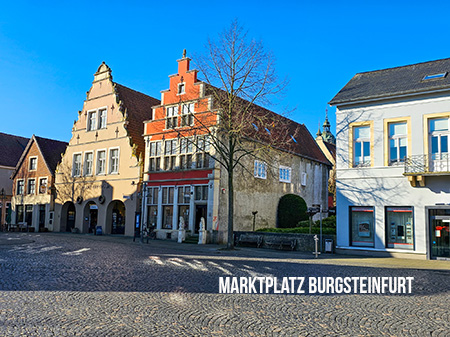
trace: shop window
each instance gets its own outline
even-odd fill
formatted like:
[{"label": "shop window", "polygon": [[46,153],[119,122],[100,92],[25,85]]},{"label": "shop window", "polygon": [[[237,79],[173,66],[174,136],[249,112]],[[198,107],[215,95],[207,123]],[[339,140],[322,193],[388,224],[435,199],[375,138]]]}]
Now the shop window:
[{"label": "shop window", "polygon": [[182,217],[184,221],[185,228],[189,228],[189,218],[190,206],[191,188],[190,186],[183,186],[185,187],[180,187],[178,190],[178,197],[179,217]]},{"label": "shop window", "polygon": [[195,186],[195,200],[198,201],[206,201],[208,198],[208,185],[203,185],[205,186]]},{"label": "shop window", "polygon": [[165,229],[172,229],[173,219],[173,214],[174,192],[174,187],[163,187],[162,190],[162,199],[163,211],[162,228]]},{"label": "shop window", "polygon": [[148,226],[152,226],[156,227],[157,222],[157,218],[158,200],[159,188],[155,187],[156,188],[148,188],[147,191],[147,203],[148,207],[147,212],[147,222]]},{"label": "shop window", "polygon": [[374,207],[350,207],[351,245],[353,246],[374,247]]},{"label": "shop window", "polygon": [[413,211],[412,207],[386,207],[386,222],[385,226],[386,230],[386,236],[387,248],[396,248],[414,250],[414,238],[413,215]]}]

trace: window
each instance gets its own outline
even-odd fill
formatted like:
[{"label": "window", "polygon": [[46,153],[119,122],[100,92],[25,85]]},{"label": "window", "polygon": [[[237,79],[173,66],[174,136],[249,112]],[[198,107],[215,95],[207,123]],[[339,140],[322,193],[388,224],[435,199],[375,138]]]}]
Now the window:
[{"label": "window", "polygon": [[202,186],[195,186],[195,200],[198,201],[204,201],[208,200],[208,185],[204,185]]},{"label": "window", "polygon": [[387,248],[396,248],[412,250],[415,248],[413,243],[414,239],[413,216],[413,211],[412,207],[386,207],[386,225],[385,223]]},{"label": "window", "polygon": [[185,92],[185,83],[179,83],[178,86],[178,92],[179,96],[180,94],[184,94]]},{"label": "window", "polygon": [[177,142],[176,138],[171,140],[169,140],[165,141],[164,158],[164,169],[167,170],[174,170],[176,166]]},{"label": "window", "polygon": [[107,118],[107,110],[105,109],[103,109],[99,111],[99,128],[106,128]]},{"label": "window", "polygon": [[174,187],[163,187],[162,190],[162,194],[163,216],[163,223],[162,225],[163,229],[172,229],[173,213],[174,191]]},{"label": "window", "polygon": [[351,235],[351,245],[355,246],[374,247],[374,207],[350,207]]},{"label": "window", "polygon": [[84,170],[85,170],[84,174],[87,176],[91,176],[93,173],[93,152],[87,152],[86,154],[85,152],[85,157]]},{"label": "window", "polygon": [[183,104],[182,107],[181,124],[182,128],[184,126],[193,126],[194,124],[194,114],[193,116],[194,110],[194,103],[189,103],[191,104]]},{"label": "window", "polygon": [[438,119],[430,119],[429,124],[430,135],[429,133],[431,148],[431,159],[436,160],[447,159],[448,154],[449,132],[449,118],[440,118]]},{"label": "window", "polygon": [[279,169],[279,180],[280,182],[291,183],[291,169],[290,167],[280,166]]},{"label": "window", "polygon": [[266,179],[267,175],[266,168],[266,163],[265,163],[261,161],[255,160],[254,165],[254,177],[264,179]]},{"label": "window", "polygon": [[209,136],[205,136],[203,137],[198,137],[197,140],[196,167],[198,168],[209,168],[210,158],[209,152],[210,148]]},{"label": "window", "polygon": [[447,72],[443,72],[445,73],[440,73],[436,74],[428,75],[423,78],[422,81],[434,79],[445,78],[447,74]]},{"label": "window", "polygon": [[147,225],[152,226],[156,227],[157,221],[158,199],[159,189],[160,188],[157,187],[153,188],[147,188],[147,202],[148,206],[147,211]]},{"label": "window", "polygon": [[361,126],[359,127],[353,127],[354,139],[353,137],[354,159],[354,166],[370,166],[371,162],[371,157],[370,130],[370,126]]},{"label": "window", "polygon": [[174,128],[178,126],[177,120],[178,112],[178,106],[174,106],[170,107],[167,107],[166,110],[166,129],[169,129]]},{"label": "window", "polygon": [[88,113],[87,127],[87,131],[92,131],[97,129],[97,111],[92,111]]},{"label": "window", "polygon": [[403,122],[399,123],[389,123],[389,164],[393,164],[401,162],[404,162],[407,155],[407,122]]},{"label": "window", "polygon": [[37,157],[30,157],[29,168],[30,171],[33,171],[37,169]]},{"label": "window", "polygon": [[105,150],[101,150],[97,152],[97,174],[102,175],[100,174],[105,174],[106,170],[105,171],[106,161],[106,152]]},{"label": "window", "polygon": [[18,180],[17,183],[17,195],[23,195],[24,193],[24,180]]},{"label": "window", "polygon": [[27,194],[34,195],[36,191],[36,183],[35,179],[28,179]]},{"label": "window", "polygon": [[180,168],[183,169],[191,169],[192,167],[192,158],[193,146],[192,139],[188,138],[184,138],[180,140]]},{"label": "window", "polygon": [[162,144],[161,140],[156,142],[151,142],[149,145],[150,148],[149,153],[149,171],[160,171],[161,169],[161,162],[162,148]]},{"label": "window", "polygon": [[115,174],[119,172],[119,149],[110,149],[109,156],[110,156],[109,163],[109,173],[111,174]]},{"label": "window", "polygon": [[73,170],[72,174],[74,177],[81,176],[82,157],[82,155],[80,154],[74,154],[73,159]]},{"label": "window", "polygon": [[45,194],[47,190],[48,180],[47,178],[40,178],[39,181],[39,194]]},{"label": "window", "polygon": [[189,214],[190,206],[189,206],[191,194],[191,187],[189,186],[182,186],[178,188],[178,202],[179,208],[178,215],[184,219],[184,222],[185,228],[189,228]]},{"label": "window", "polygon": [[24,205],[16,205],[16,223],[20,223],[24,222]]}]

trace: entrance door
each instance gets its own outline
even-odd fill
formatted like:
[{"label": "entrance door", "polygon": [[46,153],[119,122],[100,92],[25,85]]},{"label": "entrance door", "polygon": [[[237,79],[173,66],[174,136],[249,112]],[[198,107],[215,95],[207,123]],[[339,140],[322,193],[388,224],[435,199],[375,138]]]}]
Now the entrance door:
[{"label": "entrance door", "polygon": [[[97,224],[98,214],[98,208],[91,208],[94,206],[90,206],[89,221],[89,226],[88,233],[95,233],[96,228]],[[95,207],[97,207],[96,205]]]},{"label": "entrance door", "polygon": [[194,229],[195,229],[195,233],[199,233],[200,221],[200,220],[202,216],[205,220],[205,225],[206,227],[207,213],[207,205],[196,205],[196,211]]},{"label": "entrance door", "polygon": [[450,215],[437,215],[433,216],[430,216],[430,234],[431,254],[431,258],[450,258],[450,238],[449,233],[450,219]]},{"label": "entrance door", "polygon": [[75,227],[75,217],[76,213],[74,204],[72,203],[70,203],[68,207],[67,216],[66,227],[66,231],[69,232]]},{"label": "entrance door", "polygon": [[46,214],[45,209],[45,205],[39,205],[39,232],[44,231],[45,225],[45,216]]}]

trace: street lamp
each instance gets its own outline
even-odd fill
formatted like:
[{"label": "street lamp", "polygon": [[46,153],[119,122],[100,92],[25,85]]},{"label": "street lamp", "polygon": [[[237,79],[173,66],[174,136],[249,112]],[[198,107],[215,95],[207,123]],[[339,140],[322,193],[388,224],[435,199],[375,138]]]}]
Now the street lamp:
[{"label": "street lamp", "polygon": [[6,211],[5,203],[4,200],[6,199],[5,192],[4,188],[2,188],[0,192],[0,198],[2,202],[1,201],[0,218],[0,227],[3,232],[3,225],[2,220]]}]

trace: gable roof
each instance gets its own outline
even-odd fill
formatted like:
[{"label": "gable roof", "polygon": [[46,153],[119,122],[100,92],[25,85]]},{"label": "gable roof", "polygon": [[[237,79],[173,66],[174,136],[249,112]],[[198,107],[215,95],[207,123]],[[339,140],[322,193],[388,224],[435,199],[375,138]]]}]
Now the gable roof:
[{"label": "gable roof", "polygon": [[[328,104],[335,105],[356,102],[361,100],[365,100],[387,98],[394,96],[416,94],[424,93],[437,90],[450,90],[450,58],[438,60],[374,71],[359,73],[354,76],[338,93]],[[439,74],[446,73],[445,77],[433,79],[423,80],[426,76]]]},{"label": "gable roof", "polygon": [[[274,146],[280,150],[286,151],[314,161],[320,162],[327,165],[332,165],[323,153],[306,126],[253,103],[251,106],[251,113],[254,119],[252,123],[247,123],[247,129],[243,131],[251,139],[264,142],[266,140],[270,142],[269,137],[271,137],[276,140]],[[205,83],[206,87],[205,95],[212,95],[212,90],[219,90],[219,92],[226,95],[224,91],[211,85]],[[241,101],[238,104],[248,105],[248,101],[242,98],[237,98]],[[270,130],[270,136],[266,130]],[[253,124],[257,127],[257,129],[252,125]]]},{"label": "gable roof", "polygon": [[126,116],[128,123],[126,127],[133,142],[137,147],[137,151],[136,155],[144,154],[145,148],[145,144],[143,136],[143,122],[150,119],[152,115],[152,107],[161,104],[159,100],[114,82],[115,88],[120,101],[122,101],[127,113]]},{"label": "gable roof", "polygon": [[326,141],[324,141],[324,145],[325,145],[327,149],[330,153],[335,160],[336,158],[336,145],[328,142]]},{"label": "gable roof", "polygon": [[26,147],[29,140],[28,138],[2,133],[0,133],[0,165],[10,167],[16,167],[17,164],[23,152]]},{"label": "gable roof", "polygon": [[51,139],[44,138],[33,135],[29,140],[26,148],[22,151],[21,156],[16,165],[15,170],[11,177],[13,180],[16,175],[25,159],[28,152],[34,142],[35,142],[47,167],[52,175],[54,175],[57,165],[60,161],[62,156],[66,149],[68,143],[55,140]]}]

